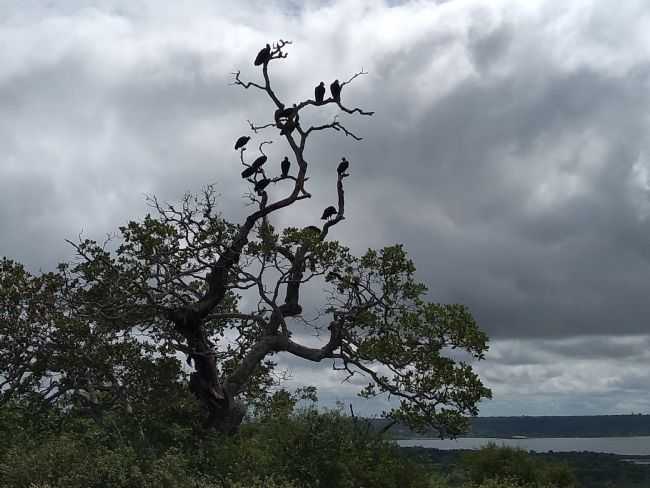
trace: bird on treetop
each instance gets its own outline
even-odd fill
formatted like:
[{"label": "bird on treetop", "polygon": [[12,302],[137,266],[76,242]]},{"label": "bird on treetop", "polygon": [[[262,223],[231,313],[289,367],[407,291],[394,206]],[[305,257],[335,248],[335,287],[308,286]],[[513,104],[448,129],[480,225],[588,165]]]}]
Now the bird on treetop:
[{"label": "bird on treetop", "polygon": [[254,187],[254,191],[258,193],[258,194],[262,192],[268,185],[271,181],[268,179],[264,178],[256,183]]},{"label": "bird on treetop", "polygon": [[321,81],[319,85],[315,88],[315,100],[318,105],[322,104],[324,99],[325,91],[325,85],[323,81]]},{"label": "bird on treetop", "polygon": [[290,169],[291,163],[287,156],[285,156],[281,163],[281,177],[287,177]]},{"label": "bird on treetop", "polygon": [[337,173],[340,175],[344,175],[349,167],[349,162],[347,161],[345,157],[343,157],[337,168]]},{"label": "bird on treetop", "polygon": [[256,172],[267,160],[267,156],[265,155],[263,155],[259,157],[252,163],[251,167],[255,169]]},{"label": "bird on treetop", "polygon": [[248,136],[242,136],[238,138],[235,145],[235,150],[237,150],[243,147],[247,144],[250,139],[250,137]]},{"label": "bird on treetop", "polygon": [[337,79],[330,85],[330,89],[332,96],[336,102],[340,101],[340,99],[341,89],[342,89],[338,79]]},{"label": "bird on treetop", "polygon": [[251,167],[247,167],[241,174],[242,178],[248,178],[250,177],[257,172],[257,168],[250,166]]},{"label": "bird on treetop", "polygon": [[280,133],[280,135],[286,135],[291,134],[295,128],[296,124],[294,119],[288,119],[288,121],[282,127]]},{"label": "bird on treetop", "polygon": [[328,220],[333,216],[337,214],[337,209],[333,206],[328,206],[323,212],[321,219],[324,220]]},{"label": "bird on treetop", "polygon": [[261,49],[257,55],[254,62],[254,65],[257,66],[261,65],[267,62],[270,58],[270,52],[271,48],[269,44],[266,44],[265,48]]},{"label": "bird on treetop", "polygon": [[279,109],[278,117],[281,118],[290,118],[293,116],[295,109],[296,105],[292,106],[294,107],[284,108],[280,110]]}]

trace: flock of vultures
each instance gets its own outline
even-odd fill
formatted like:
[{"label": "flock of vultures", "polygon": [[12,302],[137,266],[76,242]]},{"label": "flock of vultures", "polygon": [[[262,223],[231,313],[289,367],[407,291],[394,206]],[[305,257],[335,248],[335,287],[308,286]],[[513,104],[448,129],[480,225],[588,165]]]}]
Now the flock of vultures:
[{"label": "flock of vultures", "polygon": [[[254,190],[259,196],[263,193],[268,185],[272,182],[279,181],[268,179],[262,172],[262,167],[268,159],[260,147],[261,155],[249,165],[244,163],[246,167],[241,174],[242,178],[249,180],[254,186]],[[298,115],[295,109],[296,105],[290,108],[286,108],[282,105],[275,111],[275,118],[276,126],[281,129],[280,135],[290,134],[294,129],[298,121]],[[265,48],[261,49],[254,60],[254,65],[258,66],[268,62],[271,57],[271,46],[267,43]],[[323,104],[326,90],[325,83],[321,81],[314,91],[316,105]],[[280,164],[281,172],[280,179],[290,178],[289,173],[291,165],[290,159],[286,155]],[[329,85],[333,101],[340,102],[341,86],[338,79]],[[235,150],[244,151],[247,144],[251,138],[247,136],[240,136],[234,146]],[[329,206],[323,210],[321,220],[328,220],[338,213],[337,209],[333,206]],[[337,168],[337,173],[342,177],[347,176],[346,172],[349,167],[349,163],[344,156]],[[262,179],[257,179],[258,174],[262,175]]]}]

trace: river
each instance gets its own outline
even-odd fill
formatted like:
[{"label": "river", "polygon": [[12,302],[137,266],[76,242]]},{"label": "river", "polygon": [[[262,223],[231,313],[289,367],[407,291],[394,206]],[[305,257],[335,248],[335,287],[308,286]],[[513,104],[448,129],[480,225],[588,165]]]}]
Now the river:
[{"label": "river", "polygon": [[542,452],[554,452],[585,451],[626,455],[650,455],[650,437],[645,436],[641,437],[611,437],[589,438],[526,438],[522,439],[480,438],[460,438],[452,440],[428,439],[419,439],[397,440],[398,444],[403,447],[412,447],[416,446],[446,450],[467,449],[478,449],[490,443],[500,445],[520,448],[527,451]]}]

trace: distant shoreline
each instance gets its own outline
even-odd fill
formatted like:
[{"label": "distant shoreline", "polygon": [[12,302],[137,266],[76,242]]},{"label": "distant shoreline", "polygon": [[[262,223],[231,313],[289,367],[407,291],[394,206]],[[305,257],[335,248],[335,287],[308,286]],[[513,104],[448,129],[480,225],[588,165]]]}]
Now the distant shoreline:
[{"label": "distant shoreline", "polygon": [[[551,438],[622,438],[645,437],[650,438],[650,434],[627,434],[623,435],[540,435],[518,436],[500,436],[478,435],[460,435],[455,438],[474,439],[490,439],[521,440],[532,439]],[[394,438],[393,440],[440,440],[440,437],[422,436],[415,434],[413,436],[407,437]],[[445,437],[445,440],[452,440],[451,438]]]},{"label": "distant shoreline", "polygon": [[426,438],[393,439],[399,447],[409,447],[447,451],[462,450],[478,450],[493,445],[499,447],[503,446],[528,452],[545,453],[589,452],[596,453],[613,454],[630,458],[635,456],[639,460],[650,461],[650,436],[633,436],[631,437],[547,437],[543,438],[535,437],[522,439],[502,438],[489,438],[483,437],[477,438],[467,437],[452,439]]},{"label": "distant shoreline", "polygon": [[[601,456],[608,456],[620,458],[623,460],[646,460],[650,461],[650,454],[622,454],[610,452],[592,451],[553,451],[545,452],[529,451],[536,455],[560,455],[565,454],[578,455],[586,453]],[[451,449],[441,449],[434,447],[412,446],[404,446],[398,445],[399,449],[412,450],[418,450],[423,449],[445,453],[452,453],[471,452],[476,450],[474,449],[465,448]],[[409,441],[414,439],[398,439]],[[440,440],[438,439],[425,439],[428,440]],[[398,442],[397,438],[392,441]]]}]

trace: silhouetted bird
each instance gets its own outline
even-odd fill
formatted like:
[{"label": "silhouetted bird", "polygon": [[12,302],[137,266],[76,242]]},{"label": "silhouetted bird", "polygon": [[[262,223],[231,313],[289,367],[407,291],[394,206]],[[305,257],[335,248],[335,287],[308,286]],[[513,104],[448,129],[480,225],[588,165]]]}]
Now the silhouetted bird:
[{"label": "silhouetted bird", "polygon": [[256,66],[262,65],[270,59],[270,52],[271,48],[269,44],[266,44],[265,48],[261,49],[257,55],[255,59],[254,64]]},{"label": "silhouetted bird", "polygon": [[247,167],[241,174],[242,178],[248,178],[250,177],[257,172],[257,168],[250,166],[251,167]]},{"label": "silhouetted bird", "polygon": [[340,175],[344,175],[347,170],[349,166],[349,162],[347,161],[345,157],[343,157],[337,168],[337,173]]},{"label": "silhouetted bird", "polygon": [[238,138],[235,145],[235,150],[237,150],[243,147],[247,144],[250,139],[250,137],[248,136],[242,136]]},{"label": "silhouetted bird", "polygon": [[292,106],[294,107],[284,108],[278,112],[278,116],[281,118],[290,118],[293,116],[295,109],[296,105]]},{"label": "silhouetted bird", "polygon": [[[294,104],[293,107],[276,111],[277,116],[276,119],[277,128],[281,129],[280,135],[290,134],[295,128],[298,122],[299,118],[297,107],[297,104]],[[285,122],[280,121],[279,119],[285,119]]]},{"label": "silhouetted bird", "polygon": [[278,123],[280,118],[281,118],[281,115],[285,108],[283,104],[280,104],[279,108],[277,109],[276,110],[274,116],[276,123]]},{"label": "silhouetted bird", "polygon": [[290,169],[291,163],[288,158],[289,157],[285,156],[281,163],[281,177],[287,177]]},{"label": "silhouetted bird", "polygon": [[319,85],[315,88],[315,98],[316,104],[322,104],[323,100],[324,100],[325,90],[325,86],[324,82],[321,81]]},{"label": "silhouetted bird", "polygon": [[328,206],[324,211],[321,218],[323,220],[327,220],[338,213],[334,206]]},{"label": "silhouetted bird", "polygon": [[258,193],[261,193],[268,185],[271,181],[268,179],[264,178],[256,183],[254,187],[254,191]]},{"label": "silhouetted bird", "polygon": [[257,171],[267,160],[267,155],[263,155],[259,157],[252,163],[251,168],[254,168],[254,171]]},{"label": "silhouetted bird", "polygon": [[286,135],[291,133],[295,128],[296,124],[295,119],[288,119],[286,123],[282,126],[280,134],[282,135]]},{"label": "silhouetted bird", "polygon": [[341,87],[337,78],[330,86],[330,90],[333,97],[335,101],[340,101]]}]

